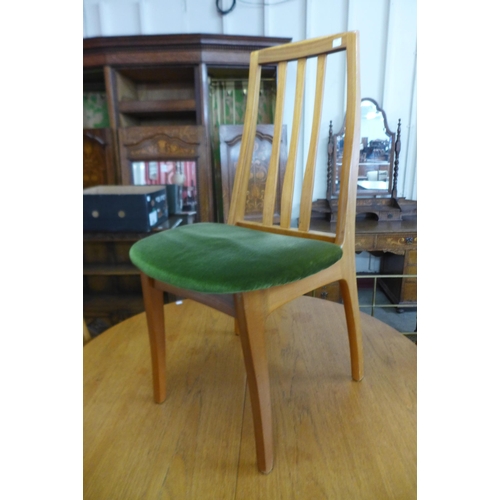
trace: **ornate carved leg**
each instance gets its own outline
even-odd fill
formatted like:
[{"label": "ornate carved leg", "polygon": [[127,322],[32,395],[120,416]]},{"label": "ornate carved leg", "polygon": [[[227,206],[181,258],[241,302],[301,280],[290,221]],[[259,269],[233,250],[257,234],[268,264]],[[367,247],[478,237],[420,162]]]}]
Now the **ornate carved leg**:
[{"label": "ornate carved leg", "polygon": [[267,474],[273,469],[273,462],[272,420],[269,377],[265,341],[265,323],[264,294],[260,292],[252,292],[248,293],[235,295],[236,316],[239,327],[239,331],[245,364],[252,409],[258,466],[259,471]]},{"label": "ornate carved leg", "polygon": [[156,403],[162,403],[166,398],[166,362],[164,312],[164,297],[163,292],[154,288],[152,279],[141,272],[141,281],[147,321],[151,353],[154,399]]}]

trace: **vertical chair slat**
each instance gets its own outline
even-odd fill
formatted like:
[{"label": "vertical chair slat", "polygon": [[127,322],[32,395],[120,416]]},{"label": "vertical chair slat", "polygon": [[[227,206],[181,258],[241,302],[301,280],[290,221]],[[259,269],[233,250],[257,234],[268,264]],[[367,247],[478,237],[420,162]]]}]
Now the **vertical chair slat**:
[{"label": "vertical chair slat", "polygon": [[280,226],[283,228],[290,228],[295,178],[296,165],[301,119],[302,114],[304,90],[306,58],[298,59],[295,94],[293,123],[289,154],[286,167],[282,191]]},{"label": "vertical chair slat", "polygon": [[303,181],[299,221],[299,230],[304,231],[308,231],[310,226],[310,217],[312,206],[312,193],[314,185],[314,178],[319,137],[321,117],[323,101],[325,72],[326,68],[326,55],[319,55],[317,61],[317,71],[314,110],[311,137],[305,172]]},{"label": "vertical chair slat", "polygon": [[245,212],[246,199],[256,131],[261,74],[261,67],[258,63],[258,52],[253,52],[250,56],[249,87],[248,86],[246,109],[244,123],[244,129],[236,173],[234,183],[228,220],[228,224],[235,224],[239,220],[243,220]]},{"label": "vertical chair slat", "polygon": [[278,73],[277,92],[274,125],[274,132],[271,155],[269,164],[264,198],[263,211],[263,225],[272,225],[273,223],[276,200],[276,190],[278,175],[278,168],[280,156],[280,152],[282,129],[285,92],[286,82],[287,62],[280,62],[278,65]]}]

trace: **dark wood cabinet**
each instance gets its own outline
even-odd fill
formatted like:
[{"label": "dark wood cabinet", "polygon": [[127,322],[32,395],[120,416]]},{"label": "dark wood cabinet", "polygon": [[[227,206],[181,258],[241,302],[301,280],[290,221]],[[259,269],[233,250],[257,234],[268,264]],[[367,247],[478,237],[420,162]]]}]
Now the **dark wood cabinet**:
[{"label": "dark wood cabinet", "polygon": [[83,187],[86,188],[99,185],[115,184],[116,180],[115,172],[114,149],[114,144],[112,131],[108,128],[97,129],[83,129]]}]

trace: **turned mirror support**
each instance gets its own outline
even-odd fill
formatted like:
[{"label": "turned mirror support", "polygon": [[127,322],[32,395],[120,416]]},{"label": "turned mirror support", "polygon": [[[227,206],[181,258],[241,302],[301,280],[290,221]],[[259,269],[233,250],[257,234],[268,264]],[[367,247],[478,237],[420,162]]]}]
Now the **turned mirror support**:
[{"label": "turned mirror support", "polygon": [[398,125],[396,135],[395,149],[394,164],[393,183],[392,194],[391,192],[392,198],[397,199],[397,185],[399,166],[399,158],[401,147],[401,142],[400,138],[401,132],[401,119],[398,119]]}]

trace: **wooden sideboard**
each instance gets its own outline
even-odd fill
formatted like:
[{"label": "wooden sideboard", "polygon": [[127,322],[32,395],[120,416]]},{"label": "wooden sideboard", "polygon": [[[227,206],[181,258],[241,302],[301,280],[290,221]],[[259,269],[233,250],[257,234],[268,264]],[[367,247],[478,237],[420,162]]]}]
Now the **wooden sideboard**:
[{"label": "wooden sideboard", "polygon": [[[417,275],[417,217],[406,220],[396,221],[380,221],[365,219],[356,222],[355,245],[356,251],[383,252],[381,263],[380,274]],[[381,279],[378,280],[381,287],[394,304],[417,305],[417,277]],[[340,292],[338,282],[312,292],[313,296],[338,302],[340,298]],[[320,219],[311,219],[311,229],[327,232],[327,231],[335,232],[335,225],[326,220]]]}]

